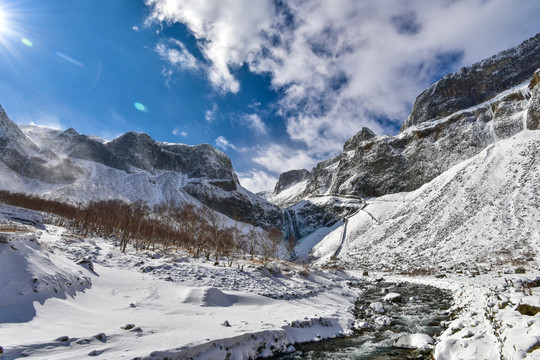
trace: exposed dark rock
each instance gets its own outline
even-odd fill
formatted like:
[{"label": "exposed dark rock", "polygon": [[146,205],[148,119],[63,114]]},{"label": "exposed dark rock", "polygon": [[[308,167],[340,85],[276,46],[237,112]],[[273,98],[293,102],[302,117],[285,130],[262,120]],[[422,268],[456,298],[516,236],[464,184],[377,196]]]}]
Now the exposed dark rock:
[{"label": "exposed dark rock", "polygon": [[67,144],[66,149],[68,155],[73,158],[97,162],[110,167],[125,171],[129,171],[129,166],[125,163],[114,153],[102,143],[95,140],[85,135],[78,134],[74,129],[70,128],[58,136],[58,140]]},{"label": "exposed dark rock", "polygon": [[540,33],[516,47],[501,52],[494,56],[468,67],[463,68],[457,72],[447,75],[419,95],[416,100],[411,113],[402,126],[402,131],[413,125],[419,124],[427,121],[444,117],[457,111],[469,108],[490,99],[503,91],[530,79],[535,70],[540,67]]},{"label": "exposed dark rock", "polygon": [[274,190],[274,195],[278,194],[284,190],[296,184],[309,178],[310,172],[304,169],[299,170],[293,170],[285,172],[281,174],[277,183]]},{"label": "exposed dark rock", "polygon": [[521,313],[523,315],[531,316],[535,316],[536,314],[540,313],[540,308],[538,307],[526,304],[519,304],[517,308],[517,311]]},{"label": "exposed dark rock", "polygon": [[369,140],[375,137],[376,136],[370,129],[366,127],[362,127],[362,129],[352,137],[345,142],[343,150],[344,152],[347,151],[354,150],[358,148],[362,142]]},{"label": "exposed dark rock", "polygon": [[216,187],[208,183],[198,182],[190,182],[182,189],[187,193],[195,198],[210,208],[226,215],[233,219],[244,222],[258,225],[264,228],[269,228],[273,226],[279,226],[282,222],[282,213],[279,208],[261,199],[259,203],[250,199],[244,193],[237,191],[226,191],[219,187]]},{"label": "exposed dark rock", "polygon": [[530,83],[529,87],[531,91],[532,95],[531,94],[530,104],[527,115],[527,128],[530,130],[540,130],[540,68],[535,73]]},{"label": "exposed dark rock", "polygon": [[[365,196],[379,196],[391,193],[414,190],[433,179],[451,167],[477,154],[487,146],[501,139],[508,138],[523,130],[525,126],[525,117],[528,111],[527,125],[529,129],[538,128],[540,121],[540,86],[535,85],[532,92],[526,88],[520,88],[470,109],[459,111],[441,120],[428,122],[403,131],[396,136],[383,136],[373,137],[368,129],[363,129],[345,144],[343,153],[331,159],[320,162],[312,171],[311,176],[303,197],[329,193],[334,194]],[[524,56],[529,56],[531,45],[540,41],[540,34],[519,47],[502,53],[512,57],[518,52],[523,52]],[[451,86],[450,80],[461,82],[461,76],[448,76],[439,85]],[[500,75],[506,78],[515,78],[505,73],[509,70],[505,68]],[[482,66],[496,60],[492,57],[490,61],[481,62]],[[471,73],[473,69],[463,70],[458,73]],[[533,79],[531,86],[539,82]],[[517,72],[522,73],[521,67]]]}]

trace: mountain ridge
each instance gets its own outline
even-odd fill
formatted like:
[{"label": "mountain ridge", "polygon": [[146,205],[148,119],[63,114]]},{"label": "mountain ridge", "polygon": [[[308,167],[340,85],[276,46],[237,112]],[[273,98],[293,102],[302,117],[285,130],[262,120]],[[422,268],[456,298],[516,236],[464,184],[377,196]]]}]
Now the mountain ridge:
[{"label": "mountain ridge", "polygon": [[[540,117],[538,107],[538,92],[535,71],[540,69],[540,33],[519,45],[444,77],[418,96],[415,106],[397,136],[375,136],[371,130],[363,128],[346,142],[342,153],[334,157],[320,162],[312,169],[309,181],[299,199],[317,195],[330,194],[365,196],[379,196],[390,193],[413,190],[428,182],[452,166],[475,155],[493,142],[512,136],[524,128],[535,129],[540,128]],[[449,104],[446,97],[432,97],[425,95],[435,91],[451,94],[454,87],[460,87],[464,94],[474,90],[480,94],[470,102],[457,102],[453,105]],[[482,81],[496,84],[489,90],[473,89],[475,81],[471,80],[471,76],[484,76]],[[431,109],[419,116],[419,108]],[[432,112],[447,105],[448,109],[437,112]],[[517,75],[508,75],[513,66]],[[499,65],[500,71],[492,70]]]},{"label": "mountain ridge", "polygon": [[[53,199],[83,204],[90,201],[116,199],[131,202],[141,200],[150,205],[171,201],[180,205],[188,203],[208,207],[236,220],[256,224],[263,227],[280,226],[282,217],[281,210],[241,187],[228,156],[208,144],[194,145],[176,144],[154,141],[148,134],[129,132],[109,141],[82,134],[71,128],[64,131],[31,125],[17,126],[2,109],[0,113],[0,170],[3,190],[28,193]],[[9,144],[18,144],[15,148]]]}]

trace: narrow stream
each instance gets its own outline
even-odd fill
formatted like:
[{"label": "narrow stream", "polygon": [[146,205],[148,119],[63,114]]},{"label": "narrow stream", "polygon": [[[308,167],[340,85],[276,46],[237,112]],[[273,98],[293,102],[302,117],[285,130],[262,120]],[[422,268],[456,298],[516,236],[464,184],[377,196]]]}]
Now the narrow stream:
[{"label": "narrow stream", "polygon": [[[449,313],[452,297],[450,292],[429,286],[408,283],[366,282],[355,285],[364,290],[363,294],[357,302],[355,309],[356,315],[359,321],[363,321],[366,328],[350,337],[326,340],[321,342],[296,345],[297,352],[292,354],[278,356],[272,359],[288,360],[307,359],[367,359],[371,360],[410,359],[426,359],[430,356],[416,353],[412,350],[392,347],[393,342],[402,335],[417,333],[421,333],[433,336],[440,334],[443,330],[441,322],[449,319]],[[401,295],[401,302],[392,303],[382,301],[386,293],[397,293]],[[384,308],[384,313],[377,313],[372,310],[371,303],[380,302]]]}]

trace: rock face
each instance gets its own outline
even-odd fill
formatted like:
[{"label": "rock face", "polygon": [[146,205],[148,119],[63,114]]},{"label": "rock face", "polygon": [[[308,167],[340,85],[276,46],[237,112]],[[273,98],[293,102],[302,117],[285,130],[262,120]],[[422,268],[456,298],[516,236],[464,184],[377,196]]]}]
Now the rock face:
[{"label": "rock face", "polygon": [[540,69],[535,72],[535,73],[530,83],[529,87],[532,93],[531,97],[530,104],[527,115],[527,128],[531,130],[540,130]]},{"label": "rock face", "polygon": [[501,52],[496,55],[446,76],[419,95],[416,100],[411,113],[402,126],[402,130],[414,125],[449,115],[457,111],[477,105],[490,99],[503,91],[530,79],[532,75],[540,66],[540,33],[516,47]]},{"label": "rock face", "polygon": [[[436,271],[437,265],[443,263],[456,269],[501,268],[502,264],[512,265],[514,259],[534,258],[540,245],[540,237],[534,235],[540,220],[538,205],[540,201],[540,190],[537,185],[540,174],[540,131],[523,131],[518,134],[491,145],[475,156],[451,168],[429,183],[412,192],[386,195],[382,197],[369,199],[363,210],[349,219],[345,238],[341,244],[340,259],[342,263],[352,267],[378,271],[387,270],[399,271],[417,269]],[[328,262],[340,244],[336,240],[344,232],[341,226],[324,237],[313,249],[312,256],[319,258],[320,264]]]},{"label": "rock face", "polygon": [[296,184],[309,178],[310,172],[304,169],[300,170],[293,170],[285,172],[281,174],[277,183],[274,189],[274,195],[276,195]]},{"label": "rock face", "polygon": [[[540,87],[538,83],[538,71],[533,79],[534,71],[540,67],[540,33],[515,48],[504,51],[493,57],[446,76],[420,95],[411,114],[397,136],[376,136],[368,129],[364,128],[346,142],[342,153],[331,159],[320,162],[312,171],[310,179],[301,198],[324,194],[356,195],[373,197],[391,193],[414,190],[433,179],[452,166],[477,154],[487,146],[501,139],[511,137],[526,128],[540,129]],[[531,80],[528,87],[526,80]]]},{"label": "rock face", "polygon": [[34,126],[18,126],[10,120],[4,110],[0,107],[0,189],[38,194],[45,194],[49,197],[81,203],[93,200],[118,199],[129,201],[142,200],[151,205],[167,201],[182,203],[201,203],[234,219],[267,227],[279,225],[283,214],[280,209],[242,188],[229,158],[222,152],[207,144],[195,146],[157,142],[146,134],[129,132],[109,142],[95,137],[80,134],[73,129],[61,131]]},{"label": "rock face", "polygon": [[366,127],[362,127],[362,129],[356,134],[351,138],[345,142],[344,147],[344,151],[349,151],[354,150],[358,148],[362,142],[369,140],[375,137],[376,136],[373,131]]},{"label": "rock face", "polygon": [[46,151],[41,151],[21,130],[14,122],[10,120],[3,108],[0,105],[0,149],[1,161],[9,168],[18,174],[30,178],[40,179],[45,182],[53,184],[68,181],[74,181],[77,177],[83,173],[83,169],[76,165],[69,159],[61,159],[53,153]]},{"label": "rock face", "polygon": [[[363,128],[344,144],[343,152],[335,157],[318,163],[303,187],[294,190],[299,193],[292,196],[269,197],[270,201],[292,210],[295,202],[311,201],[316,197],[326,196],[357,197],[377,197],[388,194],[413,191],[432,180],[453,166],[476,155],[488,146],[500,140],[509,138],[525,129],[540,129],[540,71],[535,72],[540,66],[540,33],[514,48],[502,52],[490,58],[446,76],[425,91],[418,97],[411,113],[397,136],[377,136],[369,129]],[[321,214],[321,216],[302,216],[295,207],[295,221],[301,234],[323,223],[322,219],[332,218],[334,222],[346,214],[338,207],[337,213],[332,206],[314,201],[308,208],[310,214]]]}]

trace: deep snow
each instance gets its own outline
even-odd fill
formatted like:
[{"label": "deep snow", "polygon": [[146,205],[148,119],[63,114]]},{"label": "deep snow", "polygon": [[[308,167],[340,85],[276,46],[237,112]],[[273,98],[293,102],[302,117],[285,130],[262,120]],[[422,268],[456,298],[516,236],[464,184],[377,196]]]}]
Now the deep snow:
[{"label": "deep snow", "polygon": [[359,290],[347,287],[348,277],[341,273],[331,273],[278,263],[267,269],[243,260],[232,267],[219,266],[175,252],[164,254],[149,251],[121,253],[111,240],[97,239],[82,239],[62,228],[48,225],[38,229],[31,225],[20,225],[20,219],[28,215],[40,219],[36,213],[2,205],[0,225],[5,241],[0,244],[0,345],[5,349],[1,359],[27,358],[68,359],[96,356],[103,358],[184,358],[188,355],[199,359],[224,358],[229,352],[233,359],[270,355],[277,350],[285,350],[293,343],[349,334],[354,319],[351,310]]}]

